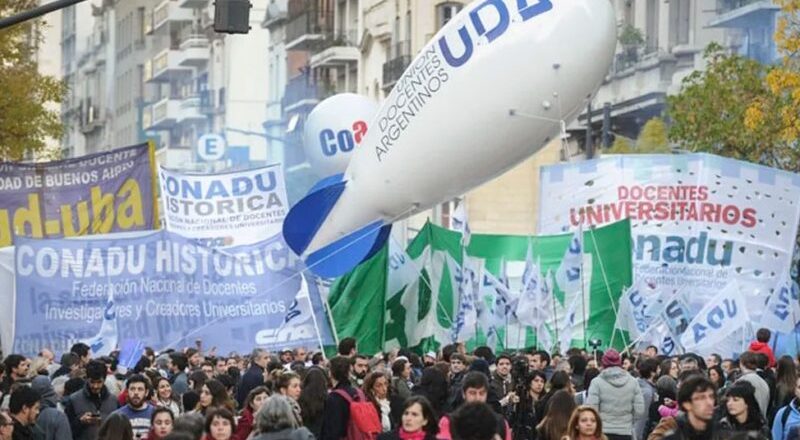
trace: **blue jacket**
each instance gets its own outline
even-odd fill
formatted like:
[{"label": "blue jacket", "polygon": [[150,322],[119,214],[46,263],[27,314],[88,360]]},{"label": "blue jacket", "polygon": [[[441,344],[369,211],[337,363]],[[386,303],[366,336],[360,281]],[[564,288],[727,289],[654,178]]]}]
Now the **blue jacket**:
[{"label": "blue jacket", "polygon": [[[789,432],[793,426],[800,426],[800,410],[797,406],[796,399],[793,399],[790,404],[777,411],[773,424],[772,431],[772,440],[787,440]],[[784,413],[787,411],[791,411],[785,423],[783,423],[784,417]]]}]

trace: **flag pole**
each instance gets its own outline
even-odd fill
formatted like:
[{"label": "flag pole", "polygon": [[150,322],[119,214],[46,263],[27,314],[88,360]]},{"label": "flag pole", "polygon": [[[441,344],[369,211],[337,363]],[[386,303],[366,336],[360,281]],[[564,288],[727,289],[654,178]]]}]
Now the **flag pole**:
[{"label": "flag pole", "polygon": [[[317,337],[319,345],[323,358],[327,358],[326,357],[324,349],[324,345],[319,327],[317,322],[315,310],[314,305],[311,299],[311,290],[308,285],[308,281],[305,275],[301,273],[301,283],[305,283],[306,285],[307,300],[309,304],[309,308],[312,319]],[[320,299],[322,299],[321,296],[320,294]],[[338,347],[338,340],[337,345]]]},{"label": "flag pole", "polygon": [[583,220],[579,227],[580,253],[580,279],[581,287],[580,291],[581,297],[583,321],[583,346],[584,350],[588,349],[587,338],[587,316],[586,303],[585,286],[584,263],[584,243]]}]

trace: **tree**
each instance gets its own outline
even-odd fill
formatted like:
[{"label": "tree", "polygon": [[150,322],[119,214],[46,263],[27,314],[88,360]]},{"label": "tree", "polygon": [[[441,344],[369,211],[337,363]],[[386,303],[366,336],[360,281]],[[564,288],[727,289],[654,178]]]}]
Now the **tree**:
[{"label": "tree", "polygon": [[617,135],[612,145],[606,154],[671,154],[671,149],[668,141],[667,132],[667,127],[663,120],[659,118],[651,118],[643,127],[635,144],[625,137]]},{"label": "tree", "polygon": [[770,106],[774,103],[766,81],[769,68],[751,59],[726,53],[719,44],[713,43],[705,50],[706,71],[695,71],[683,80],[681,93],[668,98],[668,113],[673,123],[669,132],[670,140],[689,150],[708,152],[736,159],[773,166],[791,167],[789,162],[797,154],[782,135],[778,119],[765,117],[769,112],[762,106],[764,113],[759,114],[752,109],[755,102]]},{"label": "tree", "polygon": [[611,147],[606,154],[631,154],[635,152],[634,147],[629,139],[621,136],[616,136],[614,141]]},{"label": "tree", "polygon": [[[51,102],[57,103],[61,102],[65,89],[64,85],[54,78],[39,74],[36,62],[36,49],[42,38],[37,27],[44,24],[40,21],[20,24],[0,31],[0,160],[21,160],[27,152],[38,152],[44,149],[46,138],[61,138],[63,128],[59,113],[46,108],[45,104]],[[38,0],[0,0],[0,16],[5,17],[38,6]]]}]

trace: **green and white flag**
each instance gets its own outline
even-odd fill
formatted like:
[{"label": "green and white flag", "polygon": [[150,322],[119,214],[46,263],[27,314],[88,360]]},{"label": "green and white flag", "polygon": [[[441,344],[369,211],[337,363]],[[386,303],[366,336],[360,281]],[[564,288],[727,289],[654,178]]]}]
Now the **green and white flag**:
[{"label": "green and white flag", "polygon": [[[329,298],[332,317],[339,338],[351,336],[357,338],[359,351],[369,354],[397,347],[407,347],[419,352],[437,349],[451,342],[452,329],[459,309],[459,274],[464,258],[469,258],[471,267],[482,267],[484,275],[478,301],[489,310],[498,297],[491,291],[497,279],[508,279],[507,299],[513,302],[519,295],[529,239],[532,244],[532,252],[541,273],[556,273],[573,238],[572,234],[533,237],[521,236],[472,234],[469,246],[462,253],[461,234],[427,223],[404,253],[394,241],[371,259],[334,283]],[[540,327],[554,332],[547,338],[557,342],[565,338],[557,334],[569,310],[581,317],[569,320],[579,324],[571,330],[571,345],[583,348],[590,339],[601,339],[604,347],[612,345],[619,348],[628,342],[627,335],[614,330],[615,312],[622,292],[632,282],[630,222],[625,220],[599,228],[584,231],[583,242],[586,330],[584,335],[584,308],[565,304],[565,293],[553,282],[555,310],[553,320]],[[494,349],[530,347],[537,344],[536,332],[532,328],[520,326],[509,311],[506,315],[506,324],[490,334]],[[487,344],[487,332],[482,325],[476,325],[475,336],[467,344],[471,346]]]}]

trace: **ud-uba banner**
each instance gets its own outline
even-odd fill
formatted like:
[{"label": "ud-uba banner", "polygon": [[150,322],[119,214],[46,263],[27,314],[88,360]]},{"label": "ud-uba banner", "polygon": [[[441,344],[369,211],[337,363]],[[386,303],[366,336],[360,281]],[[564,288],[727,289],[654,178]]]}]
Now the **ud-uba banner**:
[{"label": "ud-uba banner", "polygon": [[158,219],[154,153],[152,144],[143,144],[76,158],[46,163],[0,163],[0,247],[12,245],[18,237],[55,238],[128,231],[150,230],[156,227]]},{"label": "ud-uba banner", "polygon": [[[13,345],[8,351],[33,355],[44,346],[61,353],[77,340],[106,340],[110,346],[126,340],[136,340],[157,349],[191,346],[200,338],[207,347],[215,346],[226,351],[248,352],[257,346],[273,349],[300,346],[311,347],[334,343],[316,283],[303,277],[304,267],[279,236],[251,245],[216,249],[166,231],[154,232],[78,239],[37,240],[20,238],[15,248],[14,262],[16,292]],[[4,310],[0,321],[4,321],[11,310]]]},{"label": "ud-uba banner", "polygon": [[161,193],[163,197],[166,229],[188,237],[207,240],[209,244],[216,246],[229,246],[255,243],[269,237],[281,233],[282,223],[288,209],[288,201],[282,168],[279,164],[247,171],[207,175],[185,174],[160,168]]},{"label": "ud-uba banner", "polygon": [[800,175],[739,161],[706,154],[683,154],[679,155],[620,155],[577,163],[546,166],[541,169],[539,233],[555,233],[614,222],[626,217],[631,219],[635,276],[661,287],[685,292],[692,310],[698,309],[731,282],[735,281],[745,295],[753,319],[759,320],[770,291],[782,283],[782,275],[789,269],[800,215]]}]

